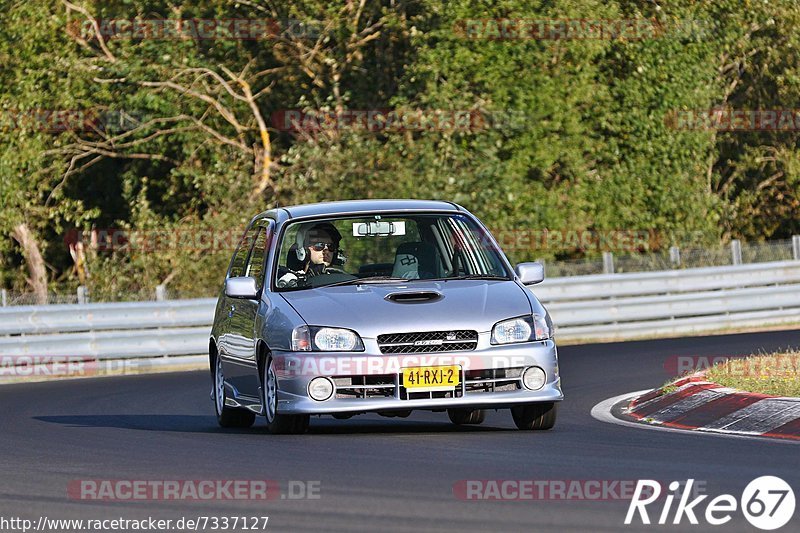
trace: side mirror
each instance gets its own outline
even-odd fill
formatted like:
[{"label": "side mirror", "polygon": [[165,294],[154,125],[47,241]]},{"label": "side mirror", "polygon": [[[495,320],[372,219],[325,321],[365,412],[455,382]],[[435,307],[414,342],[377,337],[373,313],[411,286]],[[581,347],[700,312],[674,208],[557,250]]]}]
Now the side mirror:
[{"label": "side mirror", "polygon": [[228,297],[246,299],[256,299],[258,291],[256,281],[256,279],[251,277],[235,277],[226,279],[225,284],[225,293]]},{"label": "side mirror", "polygon": [[543,281],[545,277],[544,272],[544,265],[537,262],[528,262],[524,263],[519,263],[515,268],[515,272],[520,279],[521,282],[525,285],[530,285],[537,284]]}]

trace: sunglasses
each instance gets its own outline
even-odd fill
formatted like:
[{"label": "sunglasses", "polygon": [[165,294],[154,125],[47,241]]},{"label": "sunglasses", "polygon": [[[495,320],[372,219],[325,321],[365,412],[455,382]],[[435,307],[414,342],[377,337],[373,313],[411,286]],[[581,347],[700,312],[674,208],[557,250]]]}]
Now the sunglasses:
[{"label": "sunglasses", "polygon": [[331,243],[329,243],[317,242],[310,245],[310,248],[314,249],[316,251],[322,251],[327,248],[328,249],[334,252],[337,248],[335,244]]}]

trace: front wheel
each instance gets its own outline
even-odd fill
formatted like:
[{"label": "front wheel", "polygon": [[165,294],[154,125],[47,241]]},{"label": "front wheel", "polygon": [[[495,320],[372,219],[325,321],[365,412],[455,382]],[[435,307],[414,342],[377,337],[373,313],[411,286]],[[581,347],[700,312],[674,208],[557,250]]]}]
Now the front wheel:
[{"label": "front wheel", "polygon": [[557,410],[555,402],[543,402],[541,403],[534,403],[517,406],[511,408],[512,417],[518,429],[523,430],[547,430],[552,428],[555,424],[556,420]]},{"label": "front wheel", "polygon": [[270,358],[268,363],[265,368],[262,380],[262,386],[264,405],[264,411],[269,432],[273,434],[301,434],[307,431],[309,424],[309,415],[284,415],[278,413],[278,386],[277,377],[274,368],[273,360]]},{"label": "front wheel", "polygon": [[481,409],[466,409],[460,408],[458,409],[448,409],[447,412],[451,422],[457,425],[474,425],[481,424],[485,419],[486,411]]},{"label": "front wheel", "polygon": [[252,426],[255,420],[255,413],[247,410],[230,407],[225,405],[225,395],[224,376],[221,358],[217,355],[214,359],[214,384],[213,391],[215,410],[218,423],[221,427],[228,428],[246,428]]}]

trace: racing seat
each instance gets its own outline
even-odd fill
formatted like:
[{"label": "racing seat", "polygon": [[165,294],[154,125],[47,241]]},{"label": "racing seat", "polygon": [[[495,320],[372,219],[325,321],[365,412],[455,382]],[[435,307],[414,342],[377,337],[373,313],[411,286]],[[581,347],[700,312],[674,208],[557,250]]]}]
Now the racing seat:
[{"label": "racing seat", "polygon": [[440,277],[440,263],[436,249],[433,245],[425,242],[407,242],[399,245],[396,251],[394,264],[392,272],[392,276],[408,279],[420,279]]},{"label": "racing seat", "polygon": [[298,260],[297,253],[297,244],[292,244],[287,254],[286,259],[286,264],[287,268],[293,271],[298,272],[305,268],[305,261]]}]

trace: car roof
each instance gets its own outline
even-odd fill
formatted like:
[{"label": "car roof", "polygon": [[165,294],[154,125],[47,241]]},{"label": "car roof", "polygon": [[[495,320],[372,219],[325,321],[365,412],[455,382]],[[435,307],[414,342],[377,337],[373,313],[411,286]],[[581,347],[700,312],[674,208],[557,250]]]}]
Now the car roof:
[{"label": "car roof", "polygon": [[433,200],[386,199],[378,199],[374,200],[353,200],[324,202],[276,208],[265,212],[255,217],[270,216],[279,220],[283,219],[300,218],[320,216],[330,216],[365,213],[377,211],[391,211],[395,212],[412,211],[448,211],[453,212],[464,211],[458,205],[450,202]]}]

